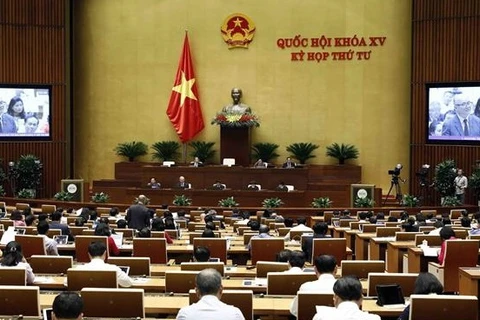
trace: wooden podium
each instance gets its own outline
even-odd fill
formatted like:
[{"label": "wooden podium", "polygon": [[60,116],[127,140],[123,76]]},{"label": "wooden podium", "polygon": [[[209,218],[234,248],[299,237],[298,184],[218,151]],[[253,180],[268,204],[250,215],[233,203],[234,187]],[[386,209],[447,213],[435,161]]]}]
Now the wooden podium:
[{"label": "wooden podium", "polygon": [[221,162],[225,158],[235,158],[235,164],[240,165],[246,167],[250,166],[251,142],[251,127],[227,127],[221,126],[220,152]]}]

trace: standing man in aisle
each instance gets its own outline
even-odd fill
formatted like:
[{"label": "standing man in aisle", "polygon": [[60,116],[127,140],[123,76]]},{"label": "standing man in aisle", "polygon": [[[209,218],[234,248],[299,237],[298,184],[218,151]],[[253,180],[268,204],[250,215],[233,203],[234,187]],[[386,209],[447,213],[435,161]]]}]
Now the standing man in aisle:
[{"label": "standing man in aisle", "polygon": [[467,177],[463,175],[463,170],[461,169],[457,169],[457,176],[454,181],[455,189],[455,194],[457,198],[461,203],[462,204],[464,204],[465,198],[465,190],[468,186],[468,181]]}]

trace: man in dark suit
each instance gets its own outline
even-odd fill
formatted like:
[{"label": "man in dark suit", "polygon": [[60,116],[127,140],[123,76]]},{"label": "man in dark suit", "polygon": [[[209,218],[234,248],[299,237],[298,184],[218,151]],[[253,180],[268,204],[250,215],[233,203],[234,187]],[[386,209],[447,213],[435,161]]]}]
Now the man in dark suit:
[{"label": "man in dark suit", "polygon": [[458,94],[454,96],[454,100],[455,116],[451,117],[443,123],[442,134],[444,136],[463,136],[480,137],[480,118],[472,114],[473,102],[472,104],[464,94]]},{"label": "man in dark suit", "polygon": [[180,176],[179,179],[180,180],[176,183],[175,188],[182,189],[189,189],[189,183],[185,180],[184,176]]},{"label": "man in dark suit", "polygon": [[313,243],[313,239],[316,238],[328,238],[331,236],[327,235],[328,228],[328,225],[324,222],[317,222],[313,227],[314,234],[313,237],[306,237],[302,245],[302,250],[305,254],[309,262],[312,258]]},{"label": "man in dark suit", "polygon": [[6,102],[2,100],[0,100],[0,133],[16,133],[17,129],[14,118],[10,115],[7,112],[7,110],[8,106]]},{"label": "man in dark suit", "polygon": [[129,208],[127,211],[126,219],[129,228],[139,230],[150,226],[150,215],[146,206],[148,200],[145,195],[138,195],[138,203],[131,206]]},{"label": "man in dark suit", "polygon": [[287,157],[286,161],[287,162],[283,163],[282,168],[295,168],[296,164],[293,162],[292,162],[290,157]]},{"label": "man in dark suit", "polygon": [[63,224],[61,223],[62,211],[58,210],[51,214],[51,221],[49,227],[51,229],[60,229],[62,235],[67,235],[69,241],[73,241],[74,240],[73,236],[70,231],[69,227],[67,224]]}]

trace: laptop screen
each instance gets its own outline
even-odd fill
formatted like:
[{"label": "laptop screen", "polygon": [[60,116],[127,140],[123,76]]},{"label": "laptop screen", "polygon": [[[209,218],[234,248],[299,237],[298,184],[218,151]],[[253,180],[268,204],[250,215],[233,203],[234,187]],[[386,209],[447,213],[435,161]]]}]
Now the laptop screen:
[{"label": "laptop screen", "polygon": [[129,274],[130,267],[128,266],[119,266],[119,267],[126,275],[130,275]]}]

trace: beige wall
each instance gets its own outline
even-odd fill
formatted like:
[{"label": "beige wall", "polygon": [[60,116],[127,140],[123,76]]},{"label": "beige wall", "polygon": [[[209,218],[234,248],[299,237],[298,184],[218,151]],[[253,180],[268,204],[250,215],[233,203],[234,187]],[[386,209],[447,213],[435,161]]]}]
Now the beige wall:
[{"label": "beige wall", "polygon": [[[285,146],[294,142],[313,142],[321,146],[312,164],[333,164],[334,160],[325,157],[325,146],[333,142],[353,143],[360,149],[360,157],[355,163],[363,166],[363,182],[377,184],[388,191],[390,180],[386,172],[399,162],[407,164],[409,160],[410,66],[411,4],[409,0],[236,0],[84,0],[74,2],[74,37],[75,165],[76,176],[89,180],[113,177],[114,163],[121,160],[112,152],[117,143],[135,140],[150,144],[163,140],[177,140],[176,135],[165,113],[180,56],[185,28],[188,30],[206,128],[196,139],[216,142],[219,150],[219,128],[210,124],[210,120],[221,107],[230,102],[229,90],[236,85],[244,90],[244,101],[261,117],[261,127],[254,130],[254,142],[274,142],[280,145],[280,163],[286,155]],[[298,35],[310,38],[317,36],[387,36],[385,46],[373,48],[370,61],[291,62],[290,54],[294,49],[279,49],[276,44],[278,38]],[[236,12],[245,13],[255,22],[257,29],[253,42],[248,49],[228,49],[220,36],[220,26],[228,15]],[[305,51],[321,51],[320,48],[306,48]],[[330,48],[329,51],[343,51],[344,48]],[[149,162],[150,156],[142,159]]]}]

